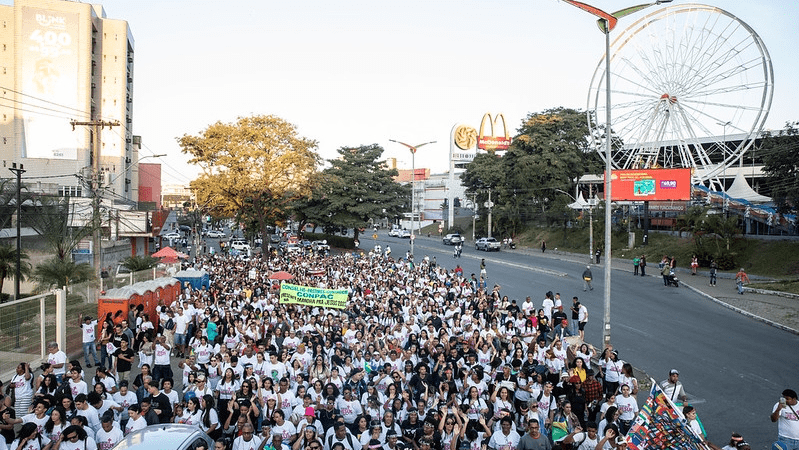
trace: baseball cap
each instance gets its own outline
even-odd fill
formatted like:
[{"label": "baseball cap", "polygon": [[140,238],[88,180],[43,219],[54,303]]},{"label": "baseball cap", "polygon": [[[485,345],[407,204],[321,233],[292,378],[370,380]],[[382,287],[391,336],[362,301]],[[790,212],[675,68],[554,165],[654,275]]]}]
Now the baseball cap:
[{"label": "baseball cap", "polygon": [[671,375],[679,375],[679,371],[676,369],[671,369],[669,373]]},{"label": "baseball cap", "polygon": [[306,407],[305,410],[305,414],[303,415],[309,416],[313,416],[315,415],[315,411],[313,407]]}]

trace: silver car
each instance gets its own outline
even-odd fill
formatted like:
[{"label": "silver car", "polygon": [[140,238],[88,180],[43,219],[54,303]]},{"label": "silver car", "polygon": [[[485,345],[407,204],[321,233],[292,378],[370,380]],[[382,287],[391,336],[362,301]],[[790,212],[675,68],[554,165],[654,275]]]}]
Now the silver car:
[{"label": "silver car", "polygon": [[493,236],[488,238],[481,238],[476,241],[475,246],[475,250],[492,251],[500,251],[500,244]]},{"label": "silver car", "polygon": [[204,443],[207,449],[213,449],[214,441],[196,426],[180,424],[160,424],[158,425],[150,425],[143,429],[132,432],[123,438],[112,450],[148,450],[159,449],[182,450],[194,450],[199,443]]}]

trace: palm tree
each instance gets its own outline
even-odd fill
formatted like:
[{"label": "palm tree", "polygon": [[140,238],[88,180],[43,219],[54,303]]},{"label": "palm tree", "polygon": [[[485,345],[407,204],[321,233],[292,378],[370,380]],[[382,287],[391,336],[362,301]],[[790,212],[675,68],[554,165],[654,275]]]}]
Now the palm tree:
[{"label": "palm tree", "polygon": [[89,280],[94,276],[92,267],[86,263],[77,264],[70,260],[62,260],[57,257],[53,257],[36,266],[32,276],[37,282],[37,289],[39,292],[44,291],[53,287],[69,286],[71,284],[78,283]]},{"label": "palm tree", "polygon": [[[16,275],[16,267],[17,253],[16,248],[8,245],[0,245],[0,293],[2,291],[5,279],[9,279]],[[26,252],[22,251],[20,254],[21,265],[20,270],[22,276],[20,280],[24,279],[31,274],[31,264],[28,262],[29,256]]]},{"label": "palm tree", "polygon": [[132,272],[136,272],[150,269],[156,266],[160,261],[159,259],[148,255],[143,256],[132,256],[127,258],[123,260],[121,264]]}]

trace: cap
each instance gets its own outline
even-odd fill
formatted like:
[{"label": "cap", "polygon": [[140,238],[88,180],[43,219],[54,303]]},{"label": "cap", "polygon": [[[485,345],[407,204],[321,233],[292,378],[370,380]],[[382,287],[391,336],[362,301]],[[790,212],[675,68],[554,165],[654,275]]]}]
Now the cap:
[{"label": "cap", "polygon": [[197,373],[196,380],[199,381],[204,381],[206,378],[204,374],[203,373],[199,373],[198,375]]},{"label": "cap", "polygon": [[615,441],[616,445],[626,445],[627,443],[626,439],[624,436],[618,435],[620,436],[617,436]]},{"label": "cap", "polygon": [[679,371],[676,369],[671,369],[669,373],[671,375],[679,375]]},{"label": "cap", "polygon": [[313,407],[307,407],[306,406],[304,415],[307,416],[313,416],[315,415],[315,411]]}]

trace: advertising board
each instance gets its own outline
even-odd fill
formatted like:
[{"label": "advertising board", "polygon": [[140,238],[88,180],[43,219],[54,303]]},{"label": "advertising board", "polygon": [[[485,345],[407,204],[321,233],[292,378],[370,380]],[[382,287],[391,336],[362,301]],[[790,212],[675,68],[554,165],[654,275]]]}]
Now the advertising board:
[{"label": "advertising board", "polygon": [[678,200],[690,200],[691,192],[691,169],[644,169],[640,170],[618,170],[612,171],[611,179],[612,187],[612,201],[646,201],[655,200],[659,201]]}]

